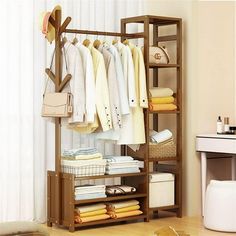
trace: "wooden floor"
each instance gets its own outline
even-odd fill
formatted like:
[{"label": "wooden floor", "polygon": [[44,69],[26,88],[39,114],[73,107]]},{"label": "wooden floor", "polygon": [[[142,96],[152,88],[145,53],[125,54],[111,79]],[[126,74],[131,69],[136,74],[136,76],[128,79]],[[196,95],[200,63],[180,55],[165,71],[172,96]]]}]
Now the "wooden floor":
[{"label": "wooden floor", "polygon": [[108,226],[96,228],[83,229],[83,228],[73,233],[69,233],[67,229],[59,229],[55,227],[49,228],[46,227],[51,236],[67,236],[71,235],[78,236],[154,236],[154,231],[164,226],[171,226],[178,230],[184,231],[192,236],[231,236],[236,235],[236,233],[222,233],[208,230],[203,227],[201,217],[185,217],[181,218],[171,217],[166,217],[152,220],[148,223],[143,222],[128,224],[121,224],[113,226]]}]

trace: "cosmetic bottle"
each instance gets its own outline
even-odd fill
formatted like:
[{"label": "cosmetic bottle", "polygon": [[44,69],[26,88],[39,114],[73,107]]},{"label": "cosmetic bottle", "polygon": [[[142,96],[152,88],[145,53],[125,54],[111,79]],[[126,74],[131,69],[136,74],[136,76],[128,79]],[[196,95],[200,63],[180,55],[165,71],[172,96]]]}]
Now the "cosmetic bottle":
[{"label": "cosmetic bottle", "polygon": [[227,133],[230,131],[229,128],[229,117],[224,117],[224,132]]},{"label": "cosmetic bottle", "polygon": [[219,115],[217,122],[217,134],[222,134],[223,132],[223,124],[220,116]]}]

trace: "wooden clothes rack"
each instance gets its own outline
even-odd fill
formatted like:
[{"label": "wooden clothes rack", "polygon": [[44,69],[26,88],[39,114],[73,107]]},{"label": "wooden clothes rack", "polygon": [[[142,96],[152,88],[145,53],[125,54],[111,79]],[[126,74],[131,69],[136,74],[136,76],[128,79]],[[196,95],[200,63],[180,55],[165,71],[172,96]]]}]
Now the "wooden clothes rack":
[{"label": "wooden clothes rack", "polygon": [[[140,151],[133,154],[127,146],[122,146],[122,155],[131,155],[137,159],[144,161],[144,167],[143,171],[139,173],[96,176],[89,176],[77,177],[73,174],[63,173],[61,170],[61,118],[55,118],[55,171],[48,171],[47,178],[47,225],[51,227],[53,223],[54,225],[68,227],[70,232],[74,232],[77,227],[111,223],[134,220],[141,220],[149,221],[149,192],[149,159],[148,155],[149,151],[148,144],[141,145]],[[149,54],[149,17],[145,16],[140,18],[130,18],[122,19],[121,24],[121,33],[84,30],[70,29],[66,29],[71,20],[71,17],[67,17],[61,25],[61,10],[55,10],[55,20],[51,16],[49,20],[55,29],[55,75],[48,67],[45,71],[53,82],[55,86],[55,92],[61,92],[65,86],[71,79],[71,75],[67,75],[62,81],[62,63],[61,52],[63,44],[61,39],[62,33],[68,33],[92,35],[100,35],[121,37],[121,40],[127,39],[144,38],[144,58],[146,67],[147,83],[147,89],[149,82],[149,66],[148,62]],[[110,219],[91,222],[80,224],[76,224],[74,220],[74,210],[76,205],[122,200],[127,200],[129,199],[139,199],[142,212],[144,213],[142,215],[129,217],[118,219]],[[75,200],[74,191],[75,181],[80,180],[102,179],[119,177],[122,179],[122,183],[127,184],[131,183],[137,185],[137,193],[130,195],[119,196],[96,199],[81,200],[79,201]],[[139,21],[134,23],[144,23],[144,32],[130,34],[126,33],[126,23],[133,23],[133,19],[139,19]],[[145,109],[145,127],[146,137],[148,140],[149,130],[149,114],[148,109]],[[163,22],[169,18],[163,17]],[[177,210],[181,211],[180,206]]]}]

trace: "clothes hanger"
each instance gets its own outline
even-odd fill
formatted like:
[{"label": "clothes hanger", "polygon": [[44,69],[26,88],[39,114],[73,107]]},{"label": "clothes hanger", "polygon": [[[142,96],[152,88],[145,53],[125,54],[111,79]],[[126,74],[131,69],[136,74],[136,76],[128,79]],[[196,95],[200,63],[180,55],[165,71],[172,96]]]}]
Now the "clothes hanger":
[{"label": "clothes hanger", "polygon": [[94,41],[93,45],[97,50],[99,47],[102,43],[98,38],[97,36],[97,39]]},{"label": "clothes hanger", "polygon": [[87,36],[86,34],[86,38],[83,42],[83,45],[87,47],[89,46],[91,42],[90,41],[87,37]]},{"label": "clothes hanger", "polygon": [[78,43],[77,34],[75,34],[75,36],[72,42],[73,45],[76,45]]},{"label": "clothes hanger", "polygon": [[114,39],[112,42],[113,46],[114,45],[118,43],[118,39]]},{"label": "clothes hanger", "polygon": [[124,45],[129,45],[129,40],[127,39],[126,38],[123,42]]},{"label": "clothes hanger", "polygon": [[67,41],[67,38],[65,33],[62,39],[62,46],[64,46]]}]

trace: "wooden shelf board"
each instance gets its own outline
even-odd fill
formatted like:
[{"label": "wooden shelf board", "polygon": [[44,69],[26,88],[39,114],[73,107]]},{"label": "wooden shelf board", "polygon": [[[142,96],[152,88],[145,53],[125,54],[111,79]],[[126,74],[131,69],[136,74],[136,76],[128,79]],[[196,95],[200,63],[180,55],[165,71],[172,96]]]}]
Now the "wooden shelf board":
[{"label": "wooden shelf board", "polygon": [[96,221],[84,223],[82,224],[75,224],[75,227],[82,227],[96,225],[103,224],[114,223],[124,221],[128,221],[142,219],[147,218],[147,215],[143,215],[145,214],[142,215],[134,216],[122,218],[116,219],[109,219]]},{"label": "wooden shelf board", "polygon": [[173,41],[177,40],[177,35],[166,35],[168,36],[163,36],[157,37],[157,40],[155,41],[160,42]]},{"label": "wooden shelf board", "polygon": [[180,112],[180,110],[171,110],[173,111],[168,110],[164,110],[162,111],[149,111],[149,114],[179,114]]},{"label": "wooden shelf board", "polygon": [[141,193],[137,193],[135,194],[131,194],[122,196],[118,196],[102,198],[91,199],[83,200],[75,200],[75,205],[80,204],[90,203],[99,202],[105,202],[121,200],[129,199],[133,199],[138,198],[147,197],[147,194]]},{"label": "wooden shelf board", "polygon": [[165,210],[178,209],[179,207],[179,205],[173,205],[169,206],[165,206],[152,208],[149,208],[150,211],[154,211],[163,210],[164,211]]},{"label": "wooden shelf board", "polygon": [[181,66],[177,64],[163,64],[149,63],[149,68],[177,68]]},{"label": "wooden shelf board", "polygon": [[75,180],[79,180],[94,179],[101,179],[108,178],[123,177],[141,176],[145,176],[146,174],[146,172],[140,172],[138,173],[133,173],[121,174],[105,175],[89,176],[87,176],[75,177]]},{"label": "wooden shelf board", "polygon": [[168,161],[173,161],[177,160],[177,159],[176,155],[175,157],[167,157],[163,158],[165,157],[161,158],[149,158],[148,160],[149,162],[153,162]]}]

